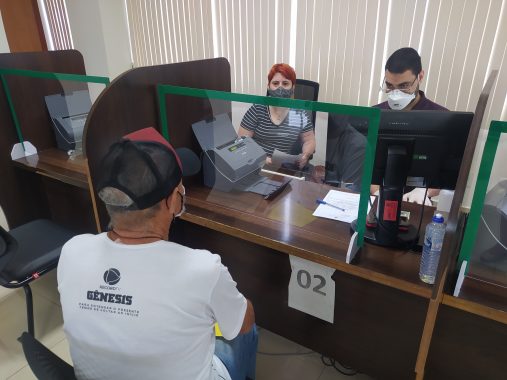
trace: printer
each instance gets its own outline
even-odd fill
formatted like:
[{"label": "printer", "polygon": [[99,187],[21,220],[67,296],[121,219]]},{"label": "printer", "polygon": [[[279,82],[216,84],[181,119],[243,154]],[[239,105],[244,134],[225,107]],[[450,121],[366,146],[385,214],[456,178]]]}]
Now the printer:
[{"label": "printer", "polygon": [[91,108],[91,102],[88,90],[83,90],[65,94],[57,94],[45,96],[45,101],[49,112],[56,138],[58,148],[67,151],[82,149],[82,136],[87,116]]},{"label": "printer", "polygon": [[203,151],[203,167],[204,183],[206,186],[216,188],[223,191],[229,191],[239,186],[240,180],[251,174],[259,172],[265,161],[266,155],[263,149],[250,137],[244,137],[238,138],[228,114],[220,114],[215,117],[192,124],[193,131]]},{"label": "printer", "polygon": [[263,149],[250,137],[238,137],[229,116],[225,114],[220,114],[215,117],[197,122],[192,125],[193,131],[203,151],[202,160],[204,181],[204,185],[219,190],[228,192],[233,190],[248,191],[263,195],[267,198],[273,196],[281,190],[281,186],[285,187],[289,180],[275,181],[259,174],[260,170],[265,163],[266,155]]}]

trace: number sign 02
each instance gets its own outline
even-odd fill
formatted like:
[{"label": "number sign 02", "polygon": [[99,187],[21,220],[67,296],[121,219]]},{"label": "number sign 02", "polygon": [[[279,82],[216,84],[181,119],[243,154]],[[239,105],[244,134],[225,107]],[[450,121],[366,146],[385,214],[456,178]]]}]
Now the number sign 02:
[{"label": "number sign 02", "polygon": [[333,323],[334,319],[335,284],[331,277],[335,269],[294,256],[290,256],[290,262],[292,271],[289,286],[289,295],[288,306],[324,320]]}]

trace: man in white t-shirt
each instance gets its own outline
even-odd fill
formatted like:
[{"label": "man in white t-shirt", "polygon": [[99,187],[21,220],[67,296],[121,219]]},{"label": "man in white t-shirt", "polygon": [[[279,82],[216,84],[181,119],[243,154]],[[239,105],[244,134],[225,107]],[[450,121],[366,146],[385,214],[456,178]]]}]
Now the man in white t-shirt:
[{"label": "man in white t-shirt", "polygon": [[[255,377],[255,361],[257,338],[252,304],[237,290],[235,283],[219,256],[204,250],[196,250],[168,241],[169,232],[172,221],[184,212],[185,191],[181,176],[195,174],[199,169],[198,158],[187,150],[177,152],[154,128],[147,128],[128,135],[118,143],[113,144],[102,161],[100,177],[97,188],[99,196],[105,204],[111,219],[109,232],[96,235],[87,234],[74,237],[63,247],[58,268],[58,283],[64,319],[64,328],[69,344],[77,379],[189,379],[242,379]],[[219,349],[215,350],[214,324],[219,324],[224,340],[217,342]]]}]

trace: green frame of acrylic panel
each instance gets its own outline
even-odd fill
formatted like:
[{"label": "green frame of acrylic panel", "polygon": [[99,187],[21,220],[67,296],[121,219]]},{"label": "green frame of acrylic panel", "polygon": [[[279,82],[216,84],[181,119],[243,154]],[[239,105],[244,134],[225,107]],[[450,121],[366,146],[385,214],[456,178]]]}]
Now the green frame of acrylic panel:
[{"label": "green frame of acrylic panel", "polygon": [[161,129],[163,136],[169,141],[167,113],[165,98],[166,95],[177,95],[191,97],[222,100],[234,102],[258,104],[269,106],[278,106],[311,111],[333,113],[351,116],[355,116],[367,118],[369,123],[368,128],[367,145],[362,177],[360,200],[358,214],[358,233],[357,246],[362,247],[365,228],[367,210],[370,194],[370,189],[380,118],[380,109],[369,107],[354,106],[294,99],[286,99],[228,92],[184,87],[160,84],[156,86],[159,106]]},{"label": "green frame of acrylic panel", "polygon": [[65,81],[69,81],[93,83],[104,84],[106,87],[110,82],[109,77],[93,76],[77,74],[61,73],[47,72],[30,70],[20,69],[0,68],[0,78],[4,89],[11,114],[19,140],[24,149],[24,140],[19,123],[18,119],[10,93],[9,87],[5,79],[5,75],[11,75],[45,79],[51,79]]},{"label": "green frame of acrylic panel", "polygon": [[[501,134],[507,132],[507,122],[503,121],[492,121],[488,133],[481,160],[471,207],[458,260],[458,268],[461,267],[463,261],[470,262],[470,256],[474,247],[476,239],[482,212],[489,182]],[[466,273],[468,272],[469,267],[467,264]]]}]

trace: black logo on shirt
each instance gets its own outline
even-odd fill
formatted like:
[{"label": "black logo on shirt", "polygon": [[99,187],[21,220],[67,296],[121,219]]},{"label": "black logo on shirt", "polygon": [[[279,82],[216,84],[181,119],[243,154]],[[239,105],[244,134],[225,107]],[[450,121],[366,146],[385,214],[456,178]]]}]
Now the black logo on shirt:
[{"label": "black logo on shirt", "polygon": [[87,300],[100,301],[110,303],[122,304],[127,305],[132,305],[132,296],[119,294],[110,293],[106,293],[95,290],[96,291],[87,291]]},{"label": "black logo on shirt", "polygon": [[[129,295],[115,293],[120,291],[120,287],[114,286],[116,284],[120,281],[121,277],[120,271],[115,268],[110,268],[103,273],[103,280],[108,285],[99,285],[99,288],[107,291],[105,292],[97,290],[88,290],[86,296],[87,300],[103,302],[113,304],[132,305],[133,301],[133,296]],[[82,303],[81,308],[89,308],[95,310],[106,310],[116,314],[118,310],[109,306],[98,306],[95,304]],[[130,313],[134,311],[129,309],[122,309],[121,313]],[[113,291],[113,293],[107,292],[108,291]]]},{"label": "black logo on shirt", "polygon": [[120,281],[121,277],[119,270],[115,268],[110,268],[104,272],[103,278],[105,283],[109,285],[115,285]]}]

